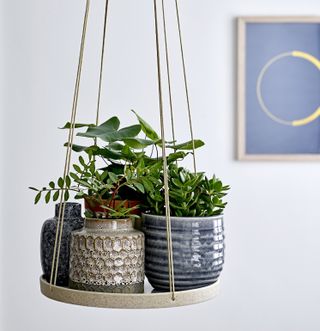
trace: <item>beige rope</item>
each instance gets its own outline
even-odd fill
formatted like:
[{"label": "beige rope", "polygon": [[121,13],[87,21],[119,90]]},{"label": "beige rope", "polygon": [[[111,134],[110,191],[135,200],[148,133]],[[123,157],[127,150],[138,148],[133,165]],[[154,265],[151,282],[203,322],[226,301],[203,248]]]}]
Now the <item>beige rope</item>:
[{"label": "beige rope", "polygon": [[64,171],[63,175],[64,185],[61,191],[59,210],[54,248],[51,271],[50,278],[50,287],[52,290],[52,285],[56,285],[57,278],[59,265],[59,260],[61,245],[61,241],[62,237],[64,220],[65,208],[65,203],[64,199],[66,178],[68,176],[70,169],[71,156],[74,133],[75,125],[75,121],[77,109],[79,93],[80,81],[82,69],[83,58],[86,34],[89,12],[90,4],[90,0],[86,0],[86,6],[83,25],[78,66],[75,85],[73,101],[71,118],[70,122],[71,124],[69,130],[68,141]]},{"label": "beige rope", "polygon": [[176,10],[176,15],[178,28],[180,45],[181,54],[183,70],[184,81],[186,98],[188,111],[189,127],[191,139],[192,140],[193,160],[194,172],[197,173],[196,166],[195,144],[194,142],[193,127],[192,119],[190,102],[188,88],[186,70],[184,54],[182,38],[181,26],[178,2],[179,1],[175,0]]},{"label": "beige rope", "polygon": [[[97,106],[96,119],[96,125],[98,125],[99,121],[100,106],[101,94],[102,86],[103,70],[104,60],[105,46],[106,36],[107,24],[108,12],[108,8],[109,0],[106,0],[105,7],[104,21],[103,30],[102,45],[100,63],[99,83],[98,92]],[[95,144],[96,142],[96,137],[95,139]]]},{"label": "beige rope", "polygon": [[163,103],[162,97],[161,74],[160,54],[159,39],[157,11],[157,0],[154,0],[154,8],[155,30],[156,42],[157,60],[158,82],[159,103],[160,121],[161,130],[162,148],[163,161],[164,179],[165,198],[166,218],[167,243],[168,255],[169,286],[172,294],[172,300],[175,301],[175,292],[174,275],[173,252],[172,242],[171,223],[170,215],[169,192],[168,177],[167,160],[166,156],[164,124]]},{"label": "beige rope", "polygon": [[171,130],[173,142],[174,147],[175,145],[175,139],[176,141],[175,134],[174,116],[173,107],[172,97],[171,82],[170,72],[169,57],[168,45],[167,36],[167,29],[166,24],[165,11],[164,0],[162,0],[162,8],[163,28],[164,33],[165,49],[166,67],[167,75],[167,79],[169,95],[170,116],[171,124]]}]

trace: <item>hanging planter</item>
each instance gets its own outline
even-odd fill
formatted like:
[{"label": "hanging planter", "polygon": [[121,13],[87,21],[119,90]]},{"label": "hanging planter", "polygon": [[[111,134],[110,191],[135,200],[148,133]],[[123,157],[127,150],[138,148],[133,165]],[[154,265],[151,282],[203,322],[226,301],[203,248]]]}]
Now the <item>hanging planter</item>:
[{"label": "hanging planter", "polygon": [[[159,103],[161,135],[157,134],[148,123],[135,113],[138,123],[120,129],[120,120],[115,116],[99,125],[99,120],[108,7],[110,1],[106,0],[100,67],[97,107],[95,124],[76,123],[76,118],[90,2],[86,0],[86,4],[72,109],[70,121],[63,128],[69,131],[66,147],[66,157],[63,175],[56,181],[50,181],[49,186],[40,189],[30,188],[36,191],[35,204],[44,196],[46,202],[60,200],[49,282],[47,275],[40,280],[42,294],[55,300],[89,306],[123,308],[147,308],[172,307],[201,302],[214,297],[217,292],[217,280],[223,264],[223,226],[221,214],[225,204],[221,199],[228,188],[215,178],[209,179],[197,172],[195,150],[204,145],[203,141],[194,139],[183,49],[178,4],[175,0],[176,14],[183,68],[190,133],[190,141],[178,143],[175,137],[166,25],[164,1],[162,1],[162,14],[172,131],[172,141],[165,140],[164,114],[162,97],[161,60],[159,41],[157,0],[153,0],[157,57]],[[72,192],[75,199],[83,199],[85,203],[85,224],[83,228],[72,232],[71,237],[69,285],[59,283],[58,278],[65,227],[68,221],[64,212]],[[144,271],[144,235],[133,228],[132,221],[144,212],[144,228],[147,239],[146,275],[155,289],[169,291],[162,293],[143,293]],[[178,165],[189,153],[193,156],[194,173]],[[89,139],[90,144],[74,145],[75,135]],[[71,159],[72,151],[79,153],[78,161],[72,164]],[[186,198],[185,193],[191,195]]]},{"label": "hanging planter", "polygon": [[[162,158],[157,157],[153,158],[147,153],[152,153],[152,148],[158,150],[163,145],[157,134],[146,121],[136,114],[138,123],[121,129],[118,117],[112,117],[98,126],[87,124],[75,124],[80,131],[77,135],[84,138],[94,139],[95,145],[70,145],[73,150],[84,155],[79,155],[78,162],[72,165],[73,170],[66,177],[50,182],[48,186],[41,189],[32,188],[37,191],[35,202],[38,203],[43,195],[46,202],[57,199],[62,193],[66,202],[73,192],[76,199],[84,199],[86,220],[84,228],[71,233],[71,243],[69,281],[70,288],[88,291],[123,293],[143,293],[144,275],[144,237],[143,233],[133,228],[133,218],[138,219],[137,211],[149,209],[147,195],[155,190],[159,190],[158,185],[162,185],[159,179],[162,167]],[[174,151],[168,156],[169,165],[185,157],[192,144],[188,142],[177,145],[169,141],[166,146]],[[97,158],[102,159],[105,167],[97,168]],[[194,141],[196,147],[202,146],[203,142],[198,140]],[[140,132],[146,135],[146,140],[139,137]],[[69,247],[69,242],[63,242],[62,247]],[[64,221],[64,229],[68,221],[65,214]],[[71,125],[67,123],[63,128],[68,129]],[[151,151],[147,152],[147,147],[151,147]],[[62,269],[59,260],[58,267]]]}]

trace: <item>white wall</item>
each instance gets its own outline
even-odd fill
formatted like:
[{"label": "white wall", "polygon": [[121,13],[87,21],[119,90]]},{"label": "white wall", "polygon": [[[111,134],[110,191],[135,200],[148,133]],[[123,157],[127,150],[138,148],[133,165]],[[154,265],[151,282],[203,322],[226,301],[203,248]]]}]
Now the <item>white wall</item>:
[{"label": "white wall", "polygon": [[[195,306],[173,309],[137,311],[104,310],[67,305],[50,301],[39,293],[38,278],[41,273],[39,259],[39,232],[43,221],[53,214],[53,205],[33,207],[33,193],[27,190],[28,185],[41,185],[61,174],[63,165],[65,133],[56,128],[68,120],[70,112],[84,1],[42,0],[2,0],[1,27],[4,38],[1,43],[1,63],[5,67],[1,74],[4,96],[1,100],[1,108],[4,119],[1,123],[1,205],[2,257],[1,270],[2,278],[1,311],[4,315],[1,331],[44,330],[149,330],[158,331],[178,329],[190,330],[249,331],[283,331],[320,330],[320,285],[319,197],[320,167],[318,163],[295,162],[259,163],[239,162],[234,160],[235,131],[235,16],[247,15],[311,15],[320,14],[319,0],[270,0],[180,1],[191,98],[195,122],[195,135],[208,143],[198,155],[199,168],[218,175],[232,186],[225,218],[227,241],[227,256],[221,284],[221,294],[215,300]],[[133,118],[128,109],[134,108],[157,127],[157,99],[152,6],[152,1],[111,0],[108,42],[102,110],[104,119],[117,113],[127,125]],[[102,25],[103,0],[92,1],[78,119],[82,121],[93,121],[97,86],[99,44]],[[179,62],[178,57],[174,56],[177,130],[181,139],[187,138],[187,123]],[[169,14],[170,42],[173,52],[177,54],[177,35],[173,25],[173,1],[165,1],[171,9]]]}]

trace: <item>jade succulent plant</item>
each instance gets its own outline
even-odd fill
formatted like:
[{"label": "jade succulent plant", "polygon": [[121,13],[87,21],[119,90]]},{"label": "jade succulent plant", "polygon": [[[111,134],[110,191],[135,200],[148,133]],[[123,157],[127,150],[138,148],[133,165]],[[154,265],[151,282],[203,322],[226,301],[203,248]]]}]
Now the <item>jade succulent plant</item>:
[{"label": "jade succulent plant", "polygon": [[[227,203],[223,202],[223,198],[227,193],[230,187],[222,184],[220,180],[214,176],[209,179],[203,172],[193,173],[183,167],[179,167],[175,162],[169,164],[168,169],[169,199],[170,197],[170,212],[171,216],[188,217],[203,217],[217,215],[221,214]],[[154,184],[151,190],[147,190],[145,195],[146,203],[149,207],[149,212],[158,215],[165,215],[165,201],[164,194],[163,171],[159,166],[154,168],[151,175]]]}]

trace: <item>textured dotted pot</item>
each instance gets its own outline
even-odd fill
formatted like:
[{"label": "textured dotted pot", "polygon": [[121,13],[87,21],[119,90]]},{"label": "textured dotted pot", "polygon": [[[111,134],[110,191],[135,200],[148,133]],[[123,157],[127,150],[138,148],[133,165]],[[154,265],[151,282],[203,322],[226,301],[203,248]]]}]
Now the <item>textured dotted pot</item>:
[{"label": "textured dotted pot", "polygon": [[[81,216],[81,205],[78,203],[71,203],[67,202],[65,207],[63,231],[62,235],[60,255],[59,258],[59,266],[57,280],[57,285],[68,286],[69,264],[70,236],[72,231],[82,228],[85,220]],[[44,276],[47,281],[50,281],[51,270],[54,245],[56,234],[57,223],[59,212],[59,208],[60,204],[56,204],[55,209],[55,216],[52,218],[45,221],[42,227],[40,243],[41,259],[41,263]]]},{"label": "textured dotted pot", "polygon": [[83,230],[72,232],[70,258],[69,286],[72,288],[91,291],[95,291],[119,293],[141,293],[144,289],[144,233],[134,229],[131,219],[122,219],[118,220],[106,219],[86,219]]},{"label": "textured dotted pot", "polygon": [[[177,290],[185,290],[202,287],[216,282],[222,270],[224,259],[224,241],[223,218],[221,215],[210,217],[171,217],[171,225],[173,249],[175,288]],[[146,254],[145,259],[145,273],[151,285],[157,290],[169,290],[168,261],[166,230],[166,221],[165,216],[160,216],[143,214],[143,228],[145,235]]]}]

